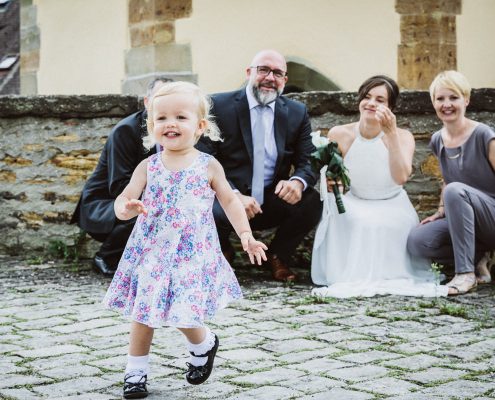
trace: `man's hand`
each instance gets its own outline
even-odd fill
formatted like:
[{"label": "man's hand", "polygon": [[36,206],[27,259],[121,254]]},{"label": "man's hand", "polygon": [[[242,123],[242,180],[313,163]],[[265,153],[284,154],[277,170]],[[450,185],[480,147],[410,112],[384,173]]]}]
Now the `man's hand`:
[{"label": "man's hand", "polygon": [[301,200],[304,186],[300,180],[294,179],[289,181],[285,180],[279,181],[275,189],[275,193],[279,198],[283,200],[289,204],[293,205],[297,203]]},{"label": "man's hand", "polygon": [[245,209],[248,219],[252,219],[253,218],[258,214],[262,213],[261,207],[254,197],[244,195],[239,192],[237,193],[236,193]]}]

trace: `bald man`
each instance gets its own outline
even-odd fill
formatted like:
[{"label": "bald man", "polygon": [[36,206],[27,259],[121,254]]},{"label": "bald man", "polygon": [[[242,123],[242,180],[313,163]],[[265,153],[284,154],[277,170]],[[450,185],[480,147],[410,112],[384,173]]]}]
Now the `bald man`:
[{"label": "bald man", "polygon": [[[227,179],[245,207],[252,229],[259,230],[277,227],[275,236],[269,247],[268,263],[271,268],[273,279],[281,281],[294,281],[297,277],[288,267],[291,256],[304,237],[319,221],[323,209],[318,194],[313,188],[316,182],[316,174],[311,170],[309,156],[315,149],[311,141],[311,126],[305,105],[281,96],[287,80],[287,66],[284,56],[273,50],[263,50],[257,54],[246,69],[247,85],[241,90],[213,95],[213,111],[224,140],[216,143],[203,136],[197,145],[198,149],[215,156],[224,167]],[[215,202],[213,211],[223,253],[231,263],[234,253],[229,237],[232,227],[219,204]]]}]

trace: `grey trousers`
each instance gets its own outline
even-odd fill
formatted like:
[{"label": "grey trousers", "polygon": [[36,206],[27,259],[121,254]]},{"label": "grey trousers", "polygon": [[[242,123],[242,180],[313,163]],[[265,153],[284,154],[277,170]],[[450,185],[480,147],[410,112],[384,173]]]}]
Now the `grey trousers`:
[{"label": "grey trousers", "polygon": [[495,248],[495,199],[476,189],[460,182],[454,182],[444,186],[443,197],[446,217],[416,227],[410,232],[407,243],[407,248],[411,255],[427,258],[439,263],[454,265],[456,273],[474,272],[476,262],[480,260],[484,253]]}]

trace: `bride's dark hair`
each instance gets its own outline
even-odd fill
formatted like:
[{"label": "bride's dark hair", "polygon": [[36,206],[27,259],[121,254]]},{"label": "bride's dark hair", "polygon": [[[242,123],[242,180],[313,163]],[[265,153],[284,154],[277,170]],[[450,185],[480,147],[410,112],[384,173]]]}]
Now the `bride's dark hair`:
[{"label": "bride's dark hair", "polygon": [[395,108],[397,101],[399,97],[399,88],[396,82],[392,79],[384,75],[376,75],[367,79],[360,87],[358,91],[358,104],[364,99],[371,89],[378,86],[385,86],[388,94],[388,104],[390,109],[392,110]]}]

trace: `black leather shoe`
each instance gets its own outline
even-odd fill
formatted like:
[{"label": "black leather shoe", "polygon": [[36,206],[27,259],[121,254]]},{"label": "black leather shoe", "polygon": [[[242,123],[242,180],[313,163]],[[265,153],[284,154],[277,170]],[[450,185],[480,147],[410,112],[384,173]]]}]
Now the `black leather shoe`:
[{"label": "black leather shoe", "polygon": [[[215,357],[219,344],[219,339],[215,334],[215,343],[212,349],[211,349],[203,355],[200,355],[196,357],[208,357],[207,363],[203,366],[194,366],[189,363],[185,363],[188,367],[188,371],[186,373],[186,378],[187,382],[194,385],[198,385],[206,381],[210,375],[212,371]],[[197,356],[194,353],[190,352],[193,356]]]},{"label": "black leather shoe", "polygon": [[137,399],[144,398],[148,396],[148,392],[146,387],[147,381],[147,375],[143,375],[138,382],[129,382],[128,379],[136,375],[126,374],[124,380],[123,398],[128,399]]},{"label": "black leather shoe", "polygon": [[95,256],[94,260],[94,264],[95,266],[103,275],[108,276],[113,276],[116,270],[116,268],[114,268],[108,265],[104,260],[104,259],[99,256]]}]

